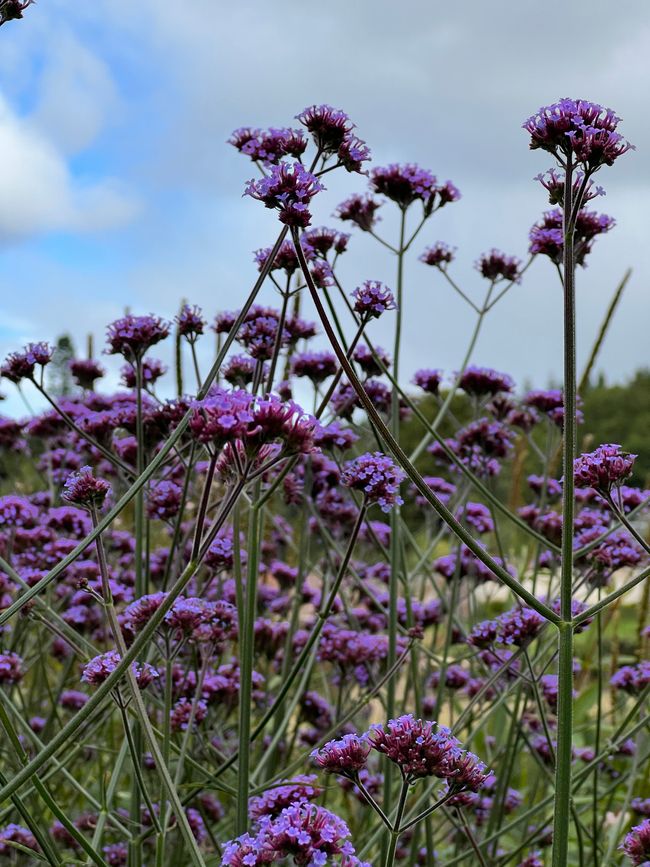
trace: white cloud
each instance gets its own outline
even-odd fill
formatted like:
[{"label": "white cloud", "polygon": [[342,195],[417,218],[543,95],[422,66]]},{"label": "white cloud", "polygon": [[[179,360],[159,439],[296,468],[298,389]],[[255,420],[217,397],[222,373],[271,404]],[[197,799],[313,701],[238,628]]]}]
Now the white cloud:
[{"label": "white cloud", "polygon": [[19,117],[4,98],[0,95],[0,147],[3,169],[0,173],[0,243],[6,243],[33,235],[53,231],[69,231],[86,232],[119,227],[131,220],[137,211],[137,201],[118,182],[109,178],[84,182],[74,177],[62,153],[51,140],[32,123]]}]

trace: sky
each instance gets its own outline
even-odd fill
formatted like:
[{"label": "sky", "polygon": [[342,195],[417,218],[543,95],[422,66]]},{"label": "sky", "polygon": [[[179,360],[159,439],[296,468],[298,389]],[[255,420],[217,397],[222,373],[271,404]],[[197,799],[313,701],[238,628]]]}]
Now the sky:
[{"label": "sky", "polygon": [[[200,305],[211,320],[218,310],[237,308],[257,276],[251,252],[272,243],[279,230],[275,214],[241,193],[254,167],[225,142],[236,126],[288,126],[306,105],[325,102],[347,111],[373,152],[373,165],[414,161],[460,187],[462,198],[428,222],[405,270],[403,379],[422,366],[457,370],[473,326],[473,313],[434,271],[416,261],[423,246],[441,239],[458,248],[452,274],[468,295],[478,300],[486,288],[472,263],[492,246],[525,259],[528,229],[548,206],[545,192],[532,178],[551,167],[548,155],[530,150],[521,123],[540,107],[566,95],[610,105],[624,119],[619,129],[637,147],[597,177],[608,194],[591,205],[617,218],[617,228],[597,241],[587,268],[578,273],[578,356],[585,362],[614,288],[628,266],[634,270],[597,365],[610,382],[622,381],[649,360],[650,260],[648,205],[650,198],[650,126],[646,107],[650,81],[650,8],[646,0],[629,0],[614,7],[603,1],[464,0],[450,5],[427,0],[333,0],[321,6],[294,0],[172,3],[159,0],[41,0],[0,31],[0,356],[27,343],[70,332],[81,354],[89,332],[101,352],[106,324],[129,310],[173,318],[182,298]],[[562,374],[561,293],[555,268],[541,258],[486,319],[472,361],[511,373],[520,385],[546,386]],[[378,244],[357,230],[339,272],[350,291],[365,278],[395,283],[395,262]],[[367,179],[343,172],[327,175],[327,189],[315,199],[313,225],[338,225],[331,215],[343,197],[366,189]],[[391,346],[393,323],[386,316],[371,332],[376,343]],[[8,382],[3,413],[21,412],[23,407]],[[392,241],[398,228],[387,207],[380,231]],[[207,336],[199,347],[206,371],[215,343]],[[277,303],[270,286],[261,300]]]}]

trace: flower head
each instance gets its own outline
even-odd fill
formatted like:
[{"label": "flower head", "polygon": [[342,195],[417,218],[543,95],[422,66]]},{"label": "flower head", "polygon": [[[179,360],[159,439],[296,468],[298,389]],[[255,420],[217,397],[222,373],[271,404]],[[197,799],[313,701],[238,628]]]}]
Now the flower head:
[{"label": "flower head", "polygon": [[319,151],[324,154],[331,154],[338,150],[354,128],[354,125],[347,114],[341,110],[335,109],[328,105],[313,105],[306,108],[296,117],[306,128],[310,132]]},{"label": "flower head", "polygon": [[455,249],[444,242],[438,241],[433,245],[426,248],[419,258],[420,261],[429,266],[437,267],[442,270],[455,259]]},{"label": "flower head", "polygon": [[73,378],[78,386],[86,390],[92,390],[94,386],[95,381],[105,375],[106,371],[98,362],[93,359],[72,359],[69,363],[69,368]]},{"label": "flower head", "polygon": [[191,306],[188,304],[184,304],[179,314],[175,317],[178,333],[192,342],[203,333],[206,323],[202,315],[202,311],[197,305]]},{"label": "flower head", "polygon": [[102,479],[95,477],[90,466],[83,466],[79,471],[70,475],[65,482],[62,494],[63,498],[73,504],[82,507],[100,509],[106,497],[111,492],[111,487],[109,483]]},{"label": "flower head", "polygon": [[366,280],[361,286],[357,288],[350,294],[354,301],[354,309],[359,315],[369,318],[377,318],[386,311],[396,309],[396,305],[394,297],[390,289],[379,281]]},{"label": "flower head", "polygon": [[385,196],[396,203],[400,208],[404,209],[419,199],[427,208],[431,205],[438,189],[436,177],[429,171],[421,168],[414,164],[391,164],[385,167],[377,167],[371,171],[371,185],[373,192]]},{"label": "flower head", "polygon": [[519,282],[520,278],[521,261],[515,257],[506,255],[506,254],[494,248],[481,256],[475,264],[476,268],[483,277],[494,282],[505,280],[511,282]]},{"label": "flower head", "polygon": [[620,120],[611,110],[587,101],[564,98],[557,103],[541,108],[522,125],[530,135],[530,149],[540,148],[554,154],[562,164],[571,155],[590,172],[604,165],[612,165],[618,157],[634,147],[616,131]]},{"label": "flower head", "polygon": [[297,162],[291,163],[283,162],[271,167],[267,176],[249,181],[245,189],[244,195],[248,195],[264,203],[265,207],[278,209],[280,221],[290,226],[304,228],[311,223],[311,215],[307,207],[314,196],[325,188],[318,178]]},{"label": "flower head", "polygon": [[363,492],[367,504],[378,503],[384,512],[388,512],[394,505],[401,505],[403,501],[399,494],[400,485],[405,476],[402,470],[387,456],[379,452],[367,453],[346,464],[341,477],[341,481],[344,485]]},{"label": "flower head", "polygon": [[367,735],[372,748],[383,754],[398,766],[406,778],[415,779],[430,776],[449,778],[454,772],[455,765],[461,755],[460,742],[452,736],[450,730],[433,722],[414,718],[412,714],[407,714],[382,725],[372,726]]},{"label": "flower head", "polygon": [[613,486],[618,485],[630,476],[637,456],[623,452],[621,446],[616,444],[606,444],[598,447],[595,451],[581,455],[574,461],[574,482],[577,488],[593,488],[602,493],[609,494]]},{"label": "flower head", "polygon": [[330,741],[320,748],[313,751],[311,757],[319,768],[329,773],[335,773],[345,776],[355,776],[366,764],[368,755],[370,751],[370,745],[366,739],[355,734],[346,734],[341,739]]},{"label": "flower head", "polygon": [[382,203],[371,197],[358,194],[354,194],[339,205],[335,213],[336,216],[343,221],[352,222],[356,224],[362,231],[371,231],[380,217],[376,217],[376,211],[380,208]]},{"label": "flower head", "polygon": [[120,354],[127,358],[141,358],[149,348],[167,337],[171,326],[159,317],[151,315],[139,316],[130,314],[114,321],[107,327],[108,354]]},{"label": "flower head", "polygon": [[625,855],[630,859],[634,867],[643,867],[650,862],[650,819],[645,819],[638,825],[633,827],[626,836],[620,848],[624,851]]},{"label": "flower head", "polygon": [[[118,666],[121,660],[121,656],[118,651],[112,650],[94,657],[84,667],[81,680],[91,685],[98,685],[104,682]],[[151,683],[154,679],[159,677],[157,670],[147,663],[140,664],[132,663],[132,669],[139,687],[143,689]]]}]

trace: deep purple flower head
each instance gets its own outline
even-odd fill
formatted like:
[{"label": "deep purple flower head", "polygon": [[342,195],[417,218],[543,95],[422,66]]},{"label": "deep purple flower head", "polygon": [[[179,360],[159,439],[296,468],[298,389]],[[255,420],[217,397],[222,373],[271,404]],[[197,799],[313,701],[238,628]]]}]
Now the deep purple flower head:
[{"label": "deep purple flower head", "polygon": [[311,380],[315,384],[321,383],[329,377],[334,375],[338,369],[338,363],[336,358],[333,353],[326,351],[319,352],[307,352],[296,355],[292,358],[291,368],[294,375],[298,377],[305,377]]},{"label": "deep purple flower head", "polygon": [[613,687],[620,689],[632,695],[639,695],[650,683],[650,660],[642,660],[637,665],[631,666],[629,665],[623,666],[611,677],[610,682]]},{"label": "deep purple flower head", "polygon": [[444,242],[438,241],[433,245],[426,248],[419,258],[420,261],[427,265],[440,268],[442,271],[454,260],[456,248],[450,246]]},{"label": "deep purple flower head", "polygon": [[264,817],[275,817],[288,807],[298,803],[305,804],[315,799],[322,793],[322,789],[316,784],[317,779],[316,775],[298,775],[292,780],[283,781],[280,785],[276,785],[266,790],[262,795],[249,799],[249,816],[254,821],[258,821]]},{"label": "deep purple flower head", "polygon": [[609,494],[613,486],[620,484],[631,475],[637,455],[623,452],[621,446],[616,444],[606,444],[600,446],[593,452],[580,455],[574,462],[574,483],[577,488],[593,488],[601,493]]},{"label": "deep purple flower head", "polygon": [[0,369],[0,375],[14,383],[18,383],[23,379],[33,379],[36,365],[43,367],[51,361],[52,355],[52,350],[46,342],[28,344],[21,352],[14,352],[9,355]]},{"label": "deep purple flower head", "polygon": [[30,528],[34,526],[38,520],[39,514],[39,509],[25,498],[9,494],[0,498],[0,527],[17,527]]},{"label": "deep purple flower head", "polygon": [[[114,649],[93,658],[84,666],[81,680],[91,685],[101,685],[117,667],[121,660],[121,655]],[[142,689],[146,688],[154,679],[159,677],[157,670],[147,663],[140,664],[132,663],[132,667],[138,686]]]},{"label": "deep purple flower head", "polygon": [[437,395],[442,379],[442,371],[438,369],[423,369],[416,371],[413,379],[413,383],[427,393]]},{"label": "deep purple flower head", "polygon": [[[290,240],[284,240],[271,264],[270,271],[283,270],[287,276],[291,276],[296,271],[300,268],[300,265],[293,242]],[[260,271],[265,267],[268,259],[272,252],[272,247],[259,249],[255,252],[254,257]],[[303,248],[306,258],[311,258],[311,252],[307,246],[303,244]]]},{"label": "deep purple flower head", "polygon": [[314,196],[325,188],[317,177],[308,171],[298,162],[293,163],[282,163],[272,166],[267,176],[249,181],[244,193],[264,203],[265,207],[278,209],[280,221],[289,226],[304,228],[310,224],[311,218],[308,206]]},{"label": "deep purple flower head", "polygon": [[69,363],[69,368],[73,378],[78,386],[86,390],[92,390],[96,380],[104,376],[106,372],[102,365],[93,359],[72,359]]},{"label": "deep purple flower head", "polygon": [[319,151],[325,154],[331,154],[337,151],[354,128],[354,125],[347,114],[328,105],[313,105],[306,108],[296,117],[306,128],[310,132]]},{"label": "deep purple flower head", "polygon": [[650,861],[650,819],[646,819],[638,825],[633,827],[626,836],[620,848],[624,851],[625,855],[630,859],[634,867],[645,867]]},{"label": "deep purple flower head", "polygon": [[268,130],[254,129],[244,127],[234,131],[228,142],[241,153],[248,156],[255,162],[261,163],[267,166],[277,164],[283,157],[288,156],[299,158],[305,150],[308,143],[302,131],[289,128],[269,128]]},{"label": "deep purple flower head", "polygon": [[74,505],[98,510],[103,504],[106,497],[111,492],[111,487],[109,483],[102,479],[95,477],[90,466],[83,466],[79,471],[70,475],[65,482],[62,494],[63,498]]},{"label": "deep purple flower head", "polygon": [[353,489],[362,491],[366,502],[370,504],[378,503],[384,512],[389,512],[394,505],[401,505],[403,501],[399,494],[400,485],[405,476],[402,470],[387,456],[379,452],[367,453],[345,464],[341,479],[343,484]]},{"label": "deep purple flower head", "polygon": [[[142,382],[143,387],[147,388],[154,385],[157,380],[163,376],[167,371],[167,366],[163,364],[160,360],[153,358],[145,358],[141,360]],[[137,375],[136,368],[132,363],[128,362],[120,369],[122,383],[127,388],[137,388]]]},{"label": "deep purple flower head", "polygon": [[503,392],[511,392],[514,386],[512,378],[507,374],[488,368],[483,368],[475,366],[470,366],[465,369],[460,377],[459,384],[466,393],[479,396],[494,395]]},{"label": "deep purple flower head", "polygon": [[592,171],[603,165],[612,165],[618,157],[633,148],[616,130],[620,119],[611,110],[585,100],[574,100],[565,98],[556,103],[539,109],[538,113],[530,117],[522,126],[531,136],[530,149],[540,148],[554,154],[563,164],[570,153],[588,171]]},{"label": "deep purple flower head", "polygon": [[319,227],[305,231],[301,237],[301,242],[304,249],[308,249],[312,251],[313,255],[322,258],[326,258],[331,251],[339,255],[346,251],[350,235],[336,230],[325,227]]},{"label": "deep purple flower head", "polygon": [[[555,169],[551,169],[547,172],[538,174],[534,179],[538,181],[549,193],[549,203],[563,208],[564,198],[564,194],[565,178],[563,173],[558,173]],[[589,201],[599,196],[604,196],[605,192],[603,188],[599,186],[594,186],[592,181],[588,181],[584,189],[581,202],[581,207]],[[572,195],[574,204],[582,186],[584,178],[584,172],[575,172],[572,188]]]},{"label": "deep purple flower head", "polygon": [[168,336],[170,329],[170,325],[159,317],[151,315],[139,316],[130,314],[116,320],[107,327],[108,354],[122,354],[126,359],[141,358],[147,350]]},{"label": "deep purple flower head", "polygon": [[[20,851],[14,846],[9,844],[16,843],[37,853],[39,852],[39,847],[34,836],[27,828],[14,823],[10,823],[0,830],[0,855],[9,858],[14,858],[12,857]],[[0,9],[0,24],[10,19],[7,14],[3,5]],[[30,4],[31,2],[20,3],[16,2],[11,4],[10,8],[15,7],[24,8]],[[11,14],[11,18],[21,18],[21,14]],[[37,862],[43,861],[40,854]]]},{"label": "deep purple flower head", "polygon": [[366,280],[363,284],[355,289],[351,294],[354,301],[354,310],[361,316],[365,318],[377,318],[382,315],[385,311],[396,309],[396,305],[394,297],[391,291],[381,281]]},{"label": "deep purple flower head", "polygon": [[400,208],[404,209],[417,200],[423,201],[425,208],[431,208],[438,188],[436,177],[429,171],[421,168],[414,164],[391,164],[385,167],[377,167],[372,170],[370,179],[373,192],[385,196],[396,203]]},{"label": "deep purple flower head", "polygon": [[24,660],[15,652],[0,653],[0,684],[16,684],[22,679],[23,675],[22,665]]},{"label": "deep purple flower head", "polygon": [[376,211],[380,208],[382,203],[367,195],[354,194],[339,205],[334,215],[343,221],[353,222],[363,231],[371,231],[379,218],[376,215]]},{"label": "deep purple flower head", "polygon": [[516,607],[497,617],[499,640],[507,644],[513,644],[517,646],[525,646],[539,634],[545,623],[544,618],[534,610],[526,607],[520,608]]},{"label": "deep purple flower head", "polygon": [[482,254],[475,264],[476,268],[483,277],[494,282],[505,280],[511,282],[519,282],[520,278],[521,261],[517,258],[513,256],[509,256],[493,247],[489,252]]},{"label": "deep purple flower head", "polygon": [[195,305],[184,304],[181,310],[175,318],[178,333],[192,342],[200,335],[203,334],[206,322],[202,314],[201,308]]},{"label": "deep purple flower head", "polygon": [[150,518],[162,520],[168,520],[176,516],[179,510],[182,496],[182,488],[173,481],[165,479],[150,486],[147,496],[147,513]]},{"label": "deep purple flower head", "polygon": [[[562,211],[558,208],[544,213],[543,218],[530,229],[529,236],[530,243],[529,250],[531,254],[545,255],[556,264],[561,264],[563,259],[564,240]],[[574,252],[576,263],[586,268],[586,258],[593,248],[594,238],[609,231],[615,226],[615,219],[605,214],[599,214],[593,211],[582,210],[577,214],[574,236]]]},{"label": "deep purple flower head", "polygon": [[317,766],[324,771],[352,777],[365,767],[370,750],[370,746],[366,739],[355,734],[346,734],[341,739],[330,741],[320,748],[313,751],[311,756]]},{"label": "deep purple flower head", "polygon": [[360,437],[350,428],[343,427],[337,420],[328,425],[319,427],[314,436],[315,445],[321,448],[329,449],[338,448],[342,450],[348,450]]},{"label": "deep purple flower head", "polygon": [[337,151],[337,157],[342,166],[349,172],[354,172],[363,174],[367,174],[363,169],[363,163],[371,160],[371,152],[366,142],[362,140],[355,135],[349,134],[343,140]]},{"label": "deep purple flower head", "polygon": [[388,722],[385,726],[379,725],[372,726],[367,735],[372,748],[385,755],[398,766],[406,778],[415,779],[431,776],[447,778],[452,775],[455,762],[460,758],[461,752],[459,741],[451,735],[450,730],[434,722],[417,719],[410,713]]}]

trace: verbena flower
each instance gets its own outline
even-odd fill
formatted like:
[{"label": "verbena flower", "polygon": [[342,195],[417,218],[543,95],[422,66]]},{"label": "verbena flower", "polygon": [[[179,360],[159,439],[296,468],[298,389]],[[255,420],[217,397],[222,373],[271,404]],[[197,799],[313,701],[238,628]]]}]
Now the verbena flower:
[{"label": "verbena flower", "polygon": [[306,230],[301,237],[301,241],[303,249],[308,248],[314,256],[326,258],[332,250],[337,256],[346,251],[350,235],[336,230],[325,227],[319,227]]},{"label": "verbena flower", "polygon": [[[84,666],[81,680],[91,685],[101,685],[117,667],[121,661],[121,654],[114,649],[93,658]],[[139,664],[134,662],[132,668],[139,688],[144,689],[155,679],[159,677],[157,670],[148,663]]]},{"label": "verbena flower", "polygon": [[0,369],[0,375],[18,385],[22,379],[33,379],[36,365],[45,366],[52,360],[52,350],[46,342],[28,344],[21,352],[14,352],[9,355]]},{"label": "verbena flower", "polygon": [[129,315],[116,320],[107,327],[108,354],[120,354],[128,359],[132,357],[137,359],[141,358],[147,350],[168,336],[170,329],[170,325],[159,317],[151,315],[139,316]]},{"label": "verbena flower", "polygon": [[300,113],[296,117],[306,128],[310,132],[319,151],[324,154],[330,154],[337,151],[352,131],[354,125],[347,114],[326,104],[309,106]]},{"label": "verbena flower", "polygon": [[650,819],[646,819],[638,825],[633,827],[627,835],[620,847],[635,867],[643,867],[650,862]]},{"label": "verbena flower", "polygon": [[184,304],[180,312],[175,318],[177,329],[179,334],[186,337],[191,342],[195,341],[199,335],[203,334],[206,322],[202,314],[201,308],[195,305]]},{"label": "verbena flower", "polygon": [[308,143],[302,131],[289,128],[271,128],[265,130],[242,127],[233,132],[228,142],[241,153],[248,156],[254,161],[267,166],[277,164],[283,157],[288,156],[299,158],[304,152]]},{"label": "verbena flower", "polygon": [[600,446],[592,452],[583,454],[574,460],[573,470],[574,476],[574,484],[580,488],[590,487],[604,494],[609,494],[614,486],[618,485],[630,476],[637,456],[623,451],[621,446],[617,444],[606,444]]},{"label": "verbena flower", "polygon": [[341,483],[353,489],[363,492],[365,500],[368,504],[378,503],[384,512],[388,512],[394,505],[401,505],[403,501],[399,493],[401,483],[405,477],[404,472],[387,456],[379,452],[367,453],[344,465]]},{"label": "verbena flower", "polygon": [[280,785],[275,785],[267,789],[262,795],[249,799],[249,816],[254,821],[258,821],[264,817],[275,817],[281,813],[283,809],[297,803],[305,804],[320,796],[322,790],[316,783],[317,777],[313,775],[298,775],[292,780],[283,781]]},{"label": "verbena flower", "polygon": [[514,382],[511,377],[507,374],[488,368],[473,366],[468,366],[462,373],[459,379],[459,385],[466,393],[478,396],[493,395],[503,392],[511,392],[514,387]]},{"label": "verbena flower", "polygon": [[355,734],[346,734],[341,739],[330,741],[320,748],[313,751],[311,756],[315,764],[321,769],[329,773],[336,773],[343,776],[354,777],[361,769],[365,767],[370,749],[370,745],[366,739]]},{"label": "verbena flower", "polygon": [[429,266],[437,267],[442,270],[454,260],[456,248],[450,246],[443,242],[439,241],[434,244],[426,248],[420,256],[418,260]]},{"label": "verbena flower", "polygon": [[382,203],[367,195],[353,194],[339,205],[334,215],[343,221],[355,223],[362,231],[371,231],[380,218],[376,216],[376,211],[381,207]]},{"label": "verbena flower", "polygon": [[424,369],[416,371],[412,382],[424,391],[433,395],[437,395],[442,379],[442,371],[438,369]]},{"label": "verbena flower", "polygon": [[620,120],[612,110],[587,101],[564,98],[557,103],[541,108],[522,125],[531,136],[530,149],[540,148],[551,153],[564,163],[570,154],[590,172],[604,165],[612,165],[616,159],[633,147],[616,131]]},{"label": "verbena flower", "polygon": [[378,167],[372,170],[370,180],[373,192],[385,196],[396,203],[400,208],[405,209],[414,202],[419,200],[428,206],[433,202],[438,189],[437,178],[429,171],[421,168],[414,164],[391,164],[385,167]]},{"label": "verbena flower", "polygon": [[[564,199],[565,178],[563,173],[558,173],[555,169],[551,169],[547,172],[538,174],[535,178],[549,193],[549,204],[563,207]],[[588,180],[582,191],[581,205],[599,196],[605,195],[604,189],[599,186],[594,186],[593,182]],[[576,172],[572,184],[572,199],[574,203],[583,187],[584,172]]]},{"label": "verbena flower", "polygon": [[279,210],[279,220],[289,226],[304,228],[310,224],[311,218],[308,206],[315,195],[325,188],[317,177],[305,169],[300,163],[293,163],[282,163],[272,166],[267,176],[249,181],[245,189],[244,195],[248,195],[264,203],[265,207]]},{"label": "verbena flower", "polygon": [[388,310],[396,309],[396,304],[392,291],[379,281],[371,280],[366,280],[363,284],[355,289],[351,294],[354,301],[354,309],[359,315],[370,319],[377,318]]},{"label": "verbena flower", "polygon": [[69,362],[69,368],[74,380],[78,386],[86,390],[92,390],[96,380],[104,376],[106,372],[104,368],[96,361],[92,359],[74,359]]},{"label": "verbena flower", "polygon": [[23,660],[16,652],[5,652],[0,654],[0,684],[16,684],[23,678]]},{"label": "verbena flower", "polygon": [[298,377],[305,377],[311,380],[315,384],[319,384],[329,377],[335,375],[338,369],[338,363],[336,357],[333,353],[326,351],[319,352],[307,352],[296,355],[292,358],[291,368],[294,375]]},{"label": "verbena flower", "polygon": [[[545,213],[542,219],[531,228],[529,234],[530,245],[528,250],[532,254],[545,255],[556,264],[562,264],[564,247],[563,217],[559,208]],[[601,214],[591,211],[581,210],[577,215],[574,234],[574,255],[576,263],[586,268],[586,258],[593,248],[594,239],[599,235],[610,231],[615,225],[615,219],[605,214]]]},{"label": "verbena flower", "polygon": [[94,476],[90,466],[84,466],[77,472],[72,474],[66,479],[62,493],[62,498],[75,505],[87,508],[100,509],[111,490],[110,484],[104,480]]},{"label": "verbena flower", "polygon": [[513,256],[509,256],[493,247],[489,252],[481,255],[475,264],[476,268],[483,277],[491,281],[496,282],[503,280],[511,282],[519,282],[521,278],[520,272],[521,268],[521,261]]}]

